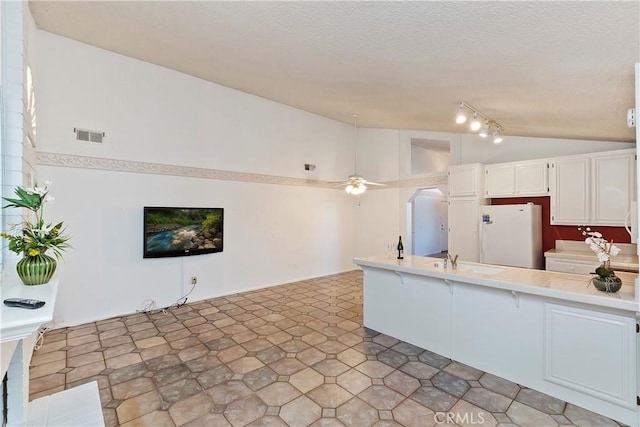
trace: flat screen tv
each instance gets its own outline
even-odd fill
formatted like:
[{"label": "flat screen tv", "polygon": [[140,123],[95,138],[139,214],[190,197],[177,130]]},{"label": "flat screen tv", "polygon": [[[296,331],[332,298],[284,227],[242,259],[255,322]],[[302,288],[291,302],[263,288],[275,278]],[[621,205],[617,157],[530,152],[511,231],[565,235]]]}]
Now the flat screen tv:
[{"label": "flat screen tv", "polygon": [[144,207],[144,258],[153,258],[195,255],[219,252],[223,252],[223,228],[224,212],[223,208],[164,207]]}]

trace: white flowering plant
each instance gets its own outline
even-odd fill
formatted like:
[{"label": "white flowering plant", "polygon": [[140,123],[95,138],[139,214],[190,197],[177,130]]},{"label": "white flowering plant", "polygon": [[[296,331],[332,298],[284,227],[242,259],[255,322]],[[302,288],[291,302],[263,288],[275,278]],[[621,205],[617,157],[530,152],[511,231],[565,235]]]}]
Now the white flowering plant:
[{"label": "white flowering plant", "polygon": [[45,223],[43,216],[44,204],[55,199],[48,194],[52,182],[46,181],[44,187],[24,188],[19,186],[15,190],[16,198],[2,198],[9,203],[2,208],[10,207],[27,209],[35,214],[35,222],[24,219],[22,223],[14,225],[12,229],[16,234],[0,233],[1,237],[9,240],[8,249],[18,254],[22,253],[26,256],[33,257],[43,254],[50,249],[57,259],[61,256],[61,252],[68,248],[69,236],[63,234],[63,221],[57,224]]},{"label": "white flowering plant", "polygon": [[616,256],[621,250],[613,244],[613,240],[610,242],[603,238],[602,234],[596,231],[592,231],[590,227],[579,227],[578,229],[585,238],[585,242],[596,254],[602,265],[596,269],[595,273],[602,279],[605,279],[609,277],[615,277],[615,272],[611,269],[610,264],[611,257]]}]

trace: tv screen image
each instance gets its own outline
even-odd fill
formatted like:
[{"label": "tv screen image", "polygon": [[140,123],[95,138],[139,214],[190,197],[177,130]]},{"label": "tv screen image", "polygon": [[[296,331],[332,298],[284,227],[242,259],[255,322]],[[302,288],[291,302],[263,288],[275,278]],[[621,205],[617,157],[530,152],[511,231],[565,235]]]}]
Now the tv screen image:
[{"label": "tv screen image", "polygon": [[178,256],[194,255],[218,252],[223,252],[223,228],[224,212],[223,208],[164,207],[144,207],[144,258],[152,258]]}]

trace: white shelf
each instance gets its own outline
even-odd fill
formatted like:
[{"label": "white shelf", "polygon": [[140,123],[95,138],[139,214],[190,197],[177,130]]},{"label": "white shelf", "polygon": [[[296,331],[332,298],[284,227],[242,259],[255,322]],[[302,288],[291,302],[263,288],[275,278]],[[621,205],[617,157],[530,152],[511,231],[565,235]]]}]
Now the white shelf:
[{"label": "white shelf", "polygon": [[25,286],[16,275],[12,275],[8,279],[4,281],[0,287],[0,300],[3,301],[8,298],[17,298],[36,299],[45,301],[45,305],[37,309],[29,309],[10,307],[3,304],[0,307],[0,317],[1,321],[0,330],[0,343],[3,343],[23,339],[34,333],[43,325],[52,321],[58,285],[58,278],[56,275],[48,284],[31,286]]}]

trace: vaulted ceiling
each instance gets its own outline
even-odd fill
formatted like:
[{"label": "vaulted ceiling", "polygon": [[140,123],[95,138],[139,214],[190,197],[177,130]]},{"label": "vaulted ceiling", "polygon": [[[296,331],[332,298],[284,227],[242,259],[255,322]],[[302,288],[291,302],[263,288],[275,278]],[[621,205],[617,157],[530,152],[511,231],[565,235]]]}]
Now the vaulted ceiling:
[{"label": "vaulted ceiling", "polygon": [[351,124],[353,111],[359,113],[358,125],[363,127],[462,132],[467,129],[454,123],[454,113],[461,99],[502,124],[507,135],[626,141],[635,142],[635,130],[626,126],[626,111],[634,105],[634,63],[640,62],[640,1],[496,1],[362,2],[348,1],[310,2],[116,1],[30,1],[37,28],[155,64]]}]

